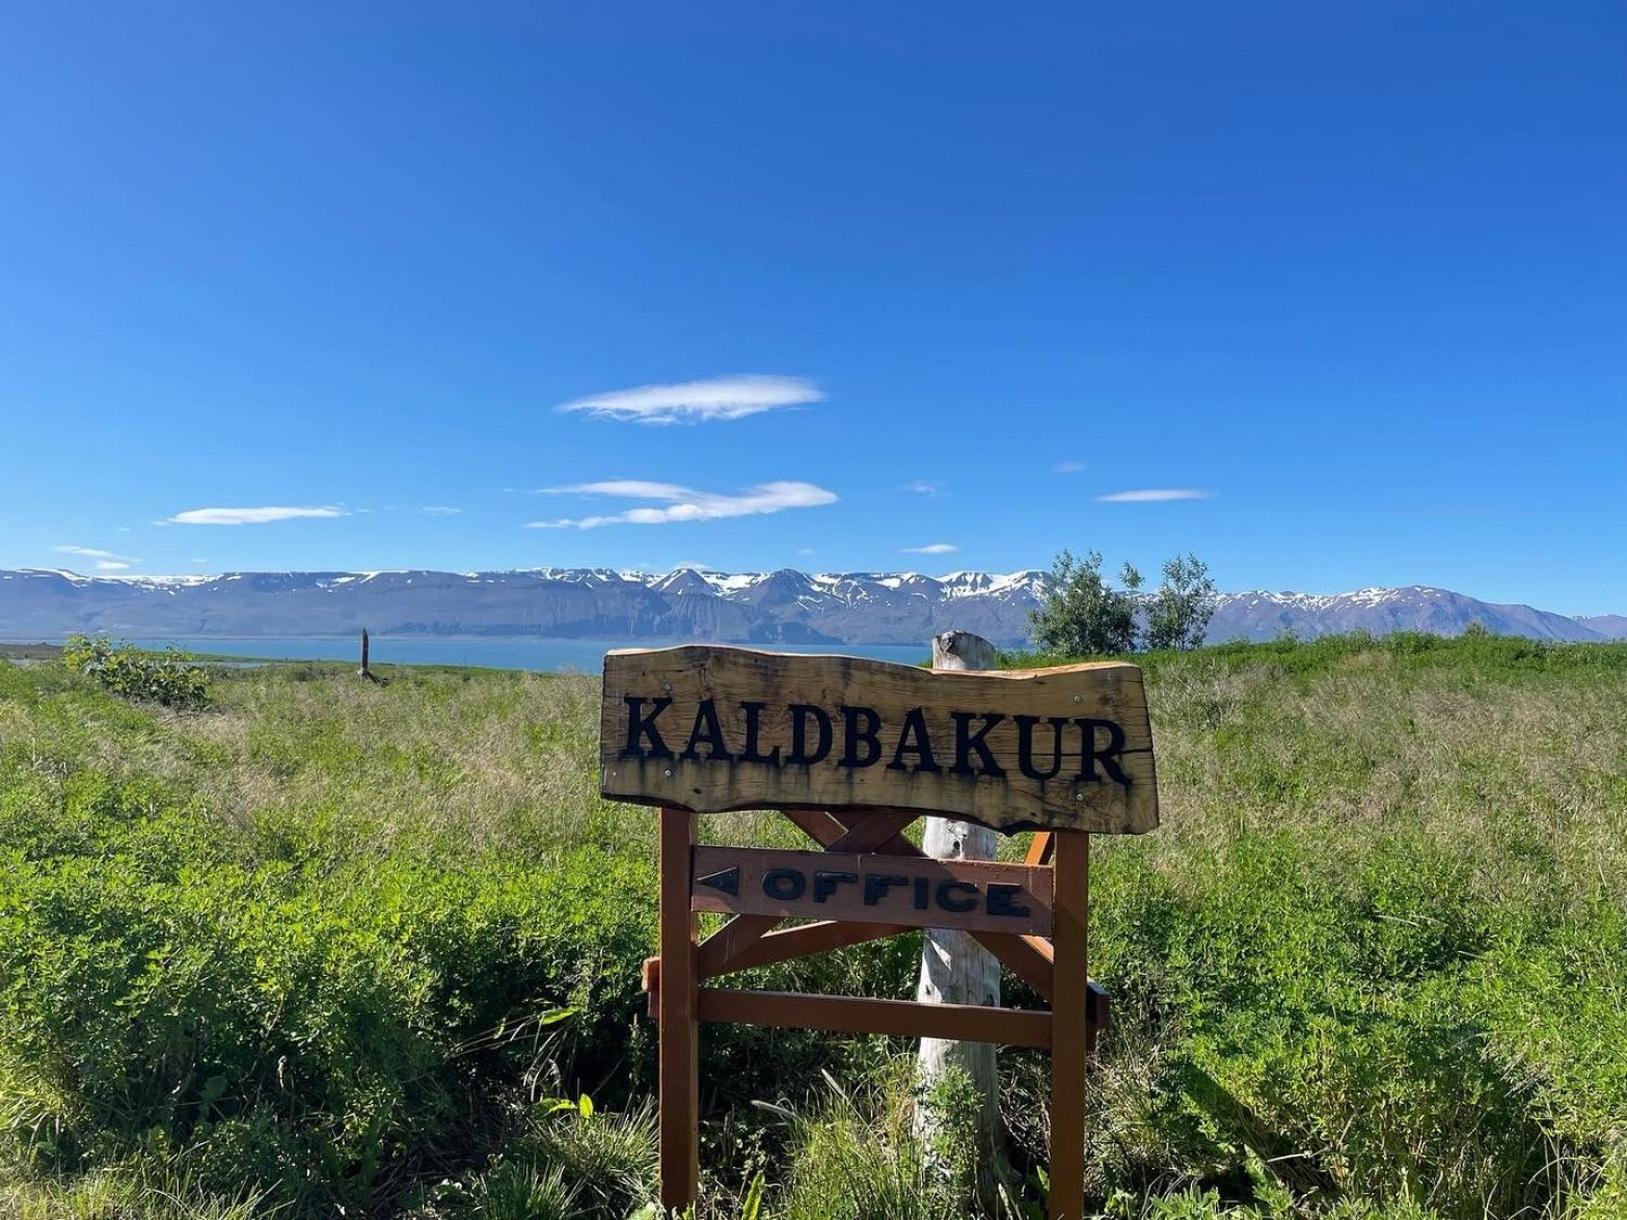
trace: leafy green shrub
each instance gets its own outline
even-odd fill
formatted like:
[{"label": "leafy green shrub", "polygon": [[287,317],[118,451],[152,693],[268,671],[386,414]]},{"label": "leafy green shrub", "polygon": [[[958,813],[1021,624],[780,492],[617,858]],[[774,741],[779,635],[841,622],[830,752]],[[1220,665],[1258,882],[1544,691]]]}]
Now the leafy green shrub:
[{"label": "leafy green shrub", "polygon": [[77,634],[70,637],[63,647],[63,660],[71,669],[94,680],[112,693],[124,698],[155,702],[168,707],[194,709],[203,707],[209,699],[209,672],[189,655],[171,646],[159,654],[139,649],[127,643],[113,645],[105,634],[91,638]]},{"label": "leafy green shrub", "polygon": [[[1285,829],[1271,835],[1240,835],[1220,857],[1186,863],[1174,876],[1148,872],[1149,856],[1136,850],[1104,853],[1094,877],[1096,963],[1121,1015],[1144,1022],[1158,1011],[1181,1014],[1164,1064],[1163,1088],[1177,1090],[1200,1116],[1213,1150],[1232,1147],[1233,1173],[1241,1176],[1243,1149],[1296,1172],[1296,1186],[1314,1185],[1353,1198],[1389,1203],[1412,1187],[1452,1205],[1438,1206],[1443,1216],[1509,1215],[1542,1194],[1547,1148],[1524,1091],[1485,1050],[1491,1030],[1485,1012],[1468,998],[1490,935],[1465,869],[1429,844],[1406,836],[1383,835],[1357,860],[1308,834]],[[1202,1163],[1201,1145],[1193,1144],[1182,1159]]]},{"label": "leafy green shrub", "polygon": [[[481,856],[451,862],[425,844],[404,845],[380,860],[284,859],[257,829],[233,830],[196,809],[167,807],[147,789],[84,775],[67,784],[54,811],[36,790],[0,845],[0,1078],[8,1095],[28,1098],[1,1131],[11,1160],[69,1171],[107,1163],[140,1148],[167,1147],[206,1190],[237,1190],[247,1182],[314,1213],[367,1206],[434,1166],[482,1163],[502,1129],[503,1099],[521,1087],[542,1053],[567,1055],[594,1080],[613,1076],[622,1095],[649,1079],[645,1046],[628,1032],[640,1003],[639,966],[650,940],[650,911],[614,896],[654,892],[647,864],[586,851],[561,855],[550,868]],[[580,1011],[568,1032],[544,1046],[548,1014],[564,1006]],[[78,828],[87,808],[104,810],[93,834]]]}]

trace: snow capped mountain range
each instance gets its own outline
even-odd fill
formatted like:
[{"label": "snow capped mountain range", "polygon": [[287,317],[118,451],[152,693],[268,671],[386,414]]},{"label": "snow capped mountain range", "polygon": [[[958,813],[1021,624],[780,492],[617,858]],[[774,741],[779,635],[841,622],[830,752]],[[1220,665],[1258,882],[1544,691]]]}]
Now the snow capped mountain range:
[{"label": "snow capped mountain range", "polygon": [[[937,631],[961,627],[1008,646],[1026,642],[1029,613],[1042,598],[1047,574],[1035,568],[1004,574],[961,571],[935,577],[914,573],[806,573],[790,569],[735,574],[684,568],[661,574],[601,569],[545,569],[460,573],[426,571],[241,573],[163,577],[90,577],[59,570],[0,571],[0,640],[56,639],[77,630],[135,637],[303,637],[345,634],[365,626],[375,633],[545,637],[637,641],[701,640],[763,644],[922,644]],[[1325,595],[1257,591],[1221,594],[1208,639],[1270,639],[1290,630],[1305,637],[1364,628],[1377,633],[1407,629],[1457,634],[1476,621],[1496,632],[1562,641],[1627,637],[1627,618],[1609,615],[1580,620],[1522,605],[1491,604],[1443,589],[1416,586]]]},{"label": "snow capped mountain range", "polygon": [[1405,629],[1455,636],[1477,621],[1495,634],[1568,641],[1604,640],[1627,634],[1526,605],[1489,603],[1444,589],[1423,586],[1372,588],[1331,595],[1257,591],[1221,594],[1208,636],[1213,641],[1240,638],[1256,640],[1271,639],[1290,631],[1305,637],[1359,630],[1382,634]]}]

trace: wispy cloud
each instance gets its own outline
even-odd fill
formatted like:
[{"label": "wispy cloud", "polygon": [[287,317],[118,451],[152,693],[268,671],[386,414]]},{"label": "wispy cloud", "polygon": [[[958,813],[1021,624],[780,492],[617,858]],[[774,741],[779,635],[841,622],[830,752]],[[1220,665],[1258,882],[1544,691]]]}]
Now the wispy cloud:
[{"label": "wispy cloud", "polygon": [[419,511],[422,515],[443,517],[459,515],[463,511],[460,507],[433,505],[421,507]]},{"label": "wispy cloud", "polygon": [[652,424],[733,420],[764,412],[822,401],[824,396],[813,382],[801,377],[762,375],[733,375],[681,383],[648,385],[590,396],[562,404],[557,409],[563,412],[585,412],[595,417]]},{"label": "wispy cloud", "polygon": [[960,549],[957,545],[944,542],[939,542],[920,546],[900,548],[902,553],[930,555],[939,555],[955,553]]},{"label": "wispy cloud", "polygon": [[332,506],[263,506],[261,507],[203,508],[184,511],[157,523],[163,525],[224,525],[231,526],[261,524],[294,519],[329,519],[348,515],[347,510]]},{"label": "wispy cloud", "polygon": [[660,507],[633,507],[613,514],[530,522],[528,528],[567,528],[588,529],[617,524],[637,524],[644,525],[703,521],[779,512],[787,509],[817,507],[837,502],[837,495],[807,482],[781,481],[760,484],[733,495],[701,491],[673,484],[634,480],[613,480],[544,489],[547,493],[598,496],[659,502]]},{"label": "wispy cloud", "polygon": [[101,549],[72,545],[59,545],[52,548],[57,553],[68,554],[86,558],[108,561],[115,561],[125,564],[141,562],[137,559]]},{"label": "wispy cloud", "polygon": [[922,495],[931,498],[942,494],[944,487],[942,483],[921,479],[917,479],[903,485],[902,490]]},{"label": "wispy cloud", "polygon": [[1208,491],[1197,489],[1138,489],[1115,492],[1101,495],[1094,498],[1099,502],[1108,503],[1142,503],[1208,499],[1211,495]]},{"label": "wispy cloud", "polygon": [[1056,463],[1052,469],[1053,473],[1063,475],[1077,473],[1085,470],[1085,463],[1075,460],[1064,460]]},{"label": "wispy cloud", "polygon": [[119,554],[102,549],[71,545],[60,545],[52,548],[56,552],[93,560],[95,569],[101,572],[116,572],[128,570],[133,564],[140,563],[140,559]]}]

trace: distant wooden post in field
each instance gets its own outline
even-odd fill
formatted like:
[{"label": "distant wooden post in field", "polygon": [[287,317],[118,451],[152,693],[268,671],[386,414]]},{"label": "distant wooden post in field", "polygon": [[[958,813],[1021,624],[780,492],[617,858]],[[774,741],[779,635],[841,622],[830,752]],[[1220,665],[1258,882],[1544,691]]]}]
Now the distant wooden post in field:
[{"label": "distant wooden post in field", "polygon": [[[928,1102],[930,1091],[952,1066],[965,1070],[980,1098],[976,1124],[978,1138],[980,1194],[993,1195],[995,1162],[1003,1150],[995,1044],[984,1042],[965,1042],[925,1037],[919,1044],[915,1125],[919,1134],[928,1135],[943,1119]],[[1000,1003],[1000,966],[997,959],[964,930],[930,927],[924,931],[917,1002],[998,1007]],[[995,831],[977,823],[940,817],[924,818],[923,850],[930,857],[947,860],[994,860],[996,853]],[[988,670],[997,668],[997,649],[990,641],[969,632],[950,630],[932,639],[932,664],[934,670]]]},{"label": "distant wooden post in field", "polygon": [[360,663],[357,674],[370,681],[381,684],[384,682],[370,671],[369,652],[370,648],[368,632],[364,627],[361,631],[360,644]]}]

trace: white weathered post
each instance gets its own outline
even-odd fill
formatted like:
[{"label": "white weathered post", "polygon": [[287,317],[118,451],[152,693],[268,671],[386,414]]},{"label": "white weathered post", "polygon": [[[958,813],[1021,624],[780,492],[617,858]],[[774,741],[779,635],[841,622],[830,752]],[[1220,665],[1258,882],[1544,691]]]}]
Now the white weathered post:
[{"label": "white weathered post", "polygon": [[[934,1084],[952,1064],[966,1070],[981,1099],[977,1117],[980,1192],[992,1192],[994,1168],[1002,1144],[995,1048],[994,1044],[924,1038],[918,1050],[916,1132],[928,1136],[939,1120],[925,1100]],[[921,970],[916,999],[921,1002],[998,1006],[1000,1002],[1000,968],[998,960],[966,932],[944,929],[929,929],[924,932]],[[925,820],[923,850],[932,857],[943,859],[993,860],[996,852],[995,831],[975,823],[928,816]],[[997,650],[990,641],[969,632],[953,630],[937,635],[933,640],[933,669],[978,670],[997,668]]]}]

